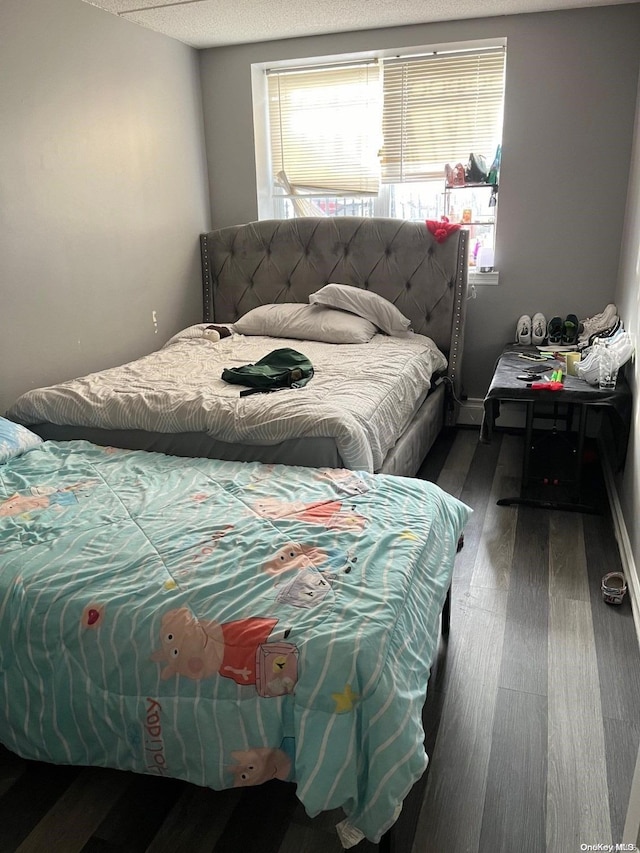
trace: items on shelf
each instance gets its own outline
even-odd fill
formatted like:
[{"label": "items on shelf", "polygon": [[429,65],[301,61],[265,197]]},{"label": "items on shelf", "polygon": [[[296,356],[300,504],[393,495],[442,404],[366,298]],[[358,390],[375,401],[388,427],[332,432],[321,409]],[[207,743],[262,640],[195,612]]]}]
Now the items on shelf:
[{"label": "items on shelf", "polygon": [[448,187],[465,186],[465,173],[464,166],[459,162],[453,169],[448,162],[445,166],[445,174],[446,184]]},{"label": "items on shelf", "polygon": [[501,161],[501,145],[498,145],[494,159],[490,168],[485,183],[497,186]]},{"label": "items on shelf", "polygon": [[471,153],[466,166],[459,162],[453,167],[447,162],[444,169],[447,188],[483,185],[491,185],[496,187],[496,193],[499,180],[499,173],[501,161],[501,145],[498,145],[495,156],[490,167],[487,167],[486,159],[483,155]]}]

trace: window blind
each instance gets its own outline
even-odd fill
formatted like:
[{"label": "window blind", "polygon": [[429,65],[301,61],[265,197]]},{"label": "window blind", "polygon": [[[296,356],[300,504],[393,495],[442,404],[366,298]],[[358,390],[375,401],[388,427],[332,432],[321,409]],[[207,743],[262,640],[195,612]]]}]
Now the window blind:
[{"label": "window blind", "polygon": [[282,171],[293,188],[333,194],[377,194],[380,186],[380,166],[379,153],[382,142],[382,86],[380,64],[375,63],[267,72],[272,170],[273,180]]},{"label": "window blind", "polygon": [[470,153],[485,155],[490,165],[501,137],[504,84],[505,53],[503,48],[471,52],[452,53],[386,61],[384,65],[384,92],[382,170],[382,183],[400,183],[443,178],[445,163],[467,163]]}]

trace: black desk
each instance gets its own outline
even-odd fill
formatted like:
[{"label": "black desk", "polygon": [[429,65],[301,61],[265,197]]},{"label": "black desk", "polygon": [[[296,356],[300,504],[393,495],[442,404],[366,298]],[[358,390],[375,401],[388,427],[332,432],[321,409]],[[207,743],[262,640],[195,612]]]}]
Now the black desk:
[{"label": "black desk", "polygon": [[[617,470],[623,467],[630,428],[632,403],[631,392],[623,375],[619,373],[616,389],[601,390],[576,377],[564,376],[564,387],[561,391],[537,390],[527,387],[527,383],[516,377],[531,367],[550,368],[564,367],[564,362],[553,360],[538,364],[520,357],[520,353],[537,353],[536,348],[510,345],[505,348],[496,365],[493,378],[484,401],[484,411],[480,440],[486,443],[490,442],[496,419],[500,416],[500,402],[520,402],[525,404],[525,442],[520,495],[497,500],[499,505],[520,505],[585,512],[594,512],[596,508],[583,502],[582,489],[582,464],[588,415],[591,410],[600,409],[609,415],[614,437],[613,460]],[[540,403],[552,412],[543,416],[565,421],[567,450],[572,456],[572,475],[562,481],[570,487],[570,500],[558,500],[526,496],[525,490],[532,482],[531,464],[533,445],[533,422],[536,417],[536,408]],[[573,421],[577,410],[578,420],[577,431],[573,435]],[[543,482],[553,482],[553,478],[547,478]],[[550,370],[543,375],[550,376]]]}]

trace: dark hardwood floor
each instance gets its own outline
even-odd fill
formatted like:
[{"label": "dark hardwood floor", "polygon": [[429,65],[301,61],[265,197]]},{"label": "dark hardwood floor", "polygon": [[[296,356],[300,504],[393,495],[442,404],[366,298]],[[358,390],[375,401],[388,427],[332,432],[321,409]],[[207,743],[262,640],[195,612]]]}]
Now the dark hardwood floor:
[{"label": "dark hardwood floor", "polygon": [[[496,499],[518,490],[522,437],[499,433],[490,445],[478,445],[478,431],[461,429],[442,436],[420,473],[468,503],[475,510],[465,531],[465,545],[455,562],[450,639],[440,642],[424,712],[429,769],[407,798],[395,835],[395,853],[577,853],[583,845],[620,843],[640,736],[640,652],[628,598],[619,608],[604,604],[599,588],[602,575],[621,568],[610,515],[558,511],[496,505]],[[170,780],[99,769],[58,767],[25,761],[0,747],[0,852],[133,853],[340,853],[334,826],[343,814],[333,812],[309,819],[296,799],[294,786],[276,782],[260,787],[217,792]],[[589,487],[603,504],[604,488],[596,461],[590,464]],[[365,841],[355,848],[360,853],[376,852],[377,846]]]}]

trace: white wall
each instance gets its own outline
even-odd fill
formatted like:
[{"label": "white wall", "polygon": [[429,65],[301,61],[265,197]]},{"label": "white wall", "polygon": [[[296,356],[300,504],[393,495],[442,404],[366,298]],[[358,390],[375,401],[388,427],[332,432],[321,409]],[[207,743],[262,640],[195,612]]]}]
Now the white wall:
[{"label": "white wall", "polygon": [[[629,176],[629,187],[622,243],[620,270],[615,296],[617,306],[626,328],[634,337],[636,348],[640,347],[640,84],[639,80],[633,151]],[[626,366],[626,375],[631,387],[634,399],[633,406],[632,427],[625,470],[617,479],[617,491],[624,520],[624,532],[629,540],[620,544],[629,548],[626,569],[635,573],[637,579],[640,568],[640,531],[638,521],[640,517],[640,401],[637,396],[640,385],[640,352],[636,353],[634,361]],[[624,835],[624,842],[640,844],[640,752],[637,761]],[[636,625],[640,627],[640,615],[635,611]]]},{"label": "white wall", "polygon": [[[636,112],[635,141],[629,177],[629,188],[622,244],[620,271],[615,297],[615,302],[626,329],[634,336],[636,348],[640,347],[640,84],[638,90],[638,108]],[[633,423],[628,450],[628,461],[623,474],[618,481],[618,489],[636,567],[640,568],[640,485],[640,401],[637,396],[640,386],[640,351],[632,363],[627,365],[626,374],[633,393]]]},{"label": "white wall", "polygon": [[202,318],[198,234],[209,227],[209,202],[197,52],[176,41],[157,34],[77,0],[1,0],[0,15],[0,413],[23,391],[126,361],[160,346],[178,329]]}]

